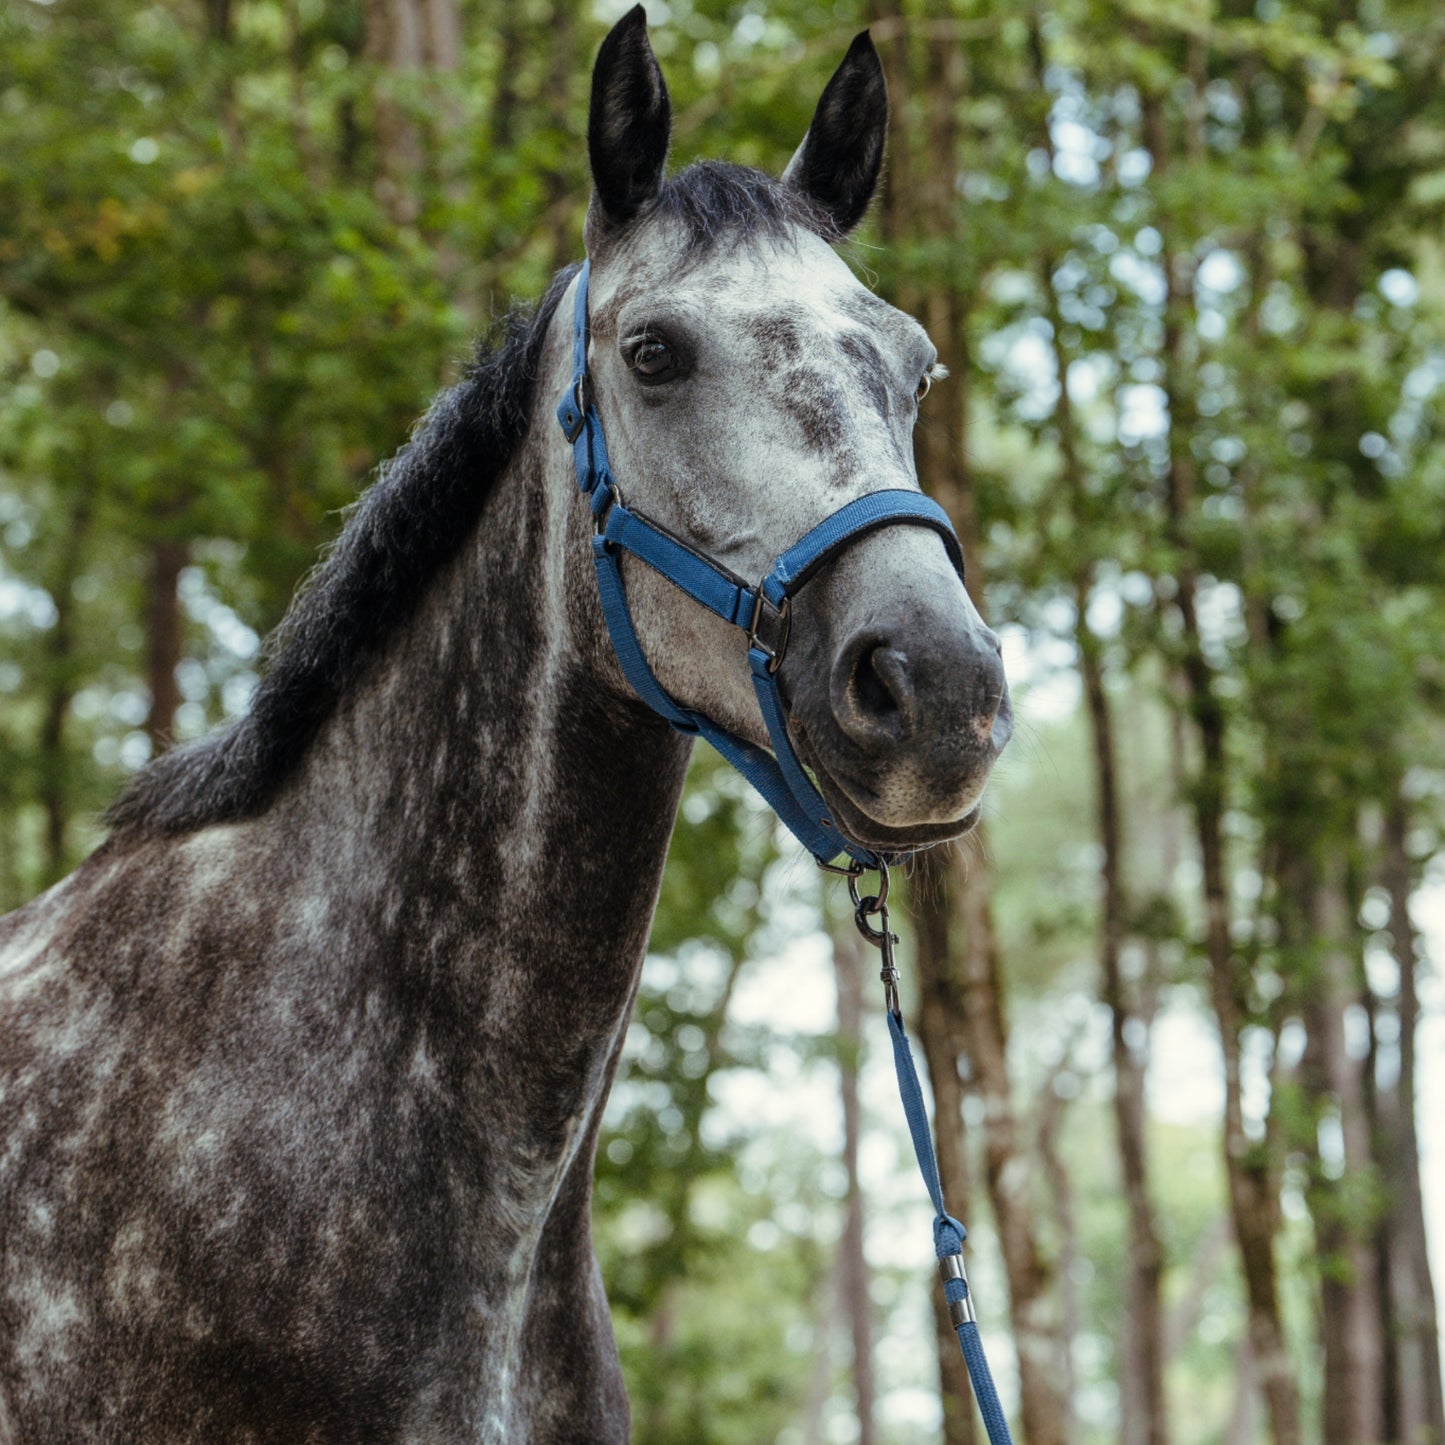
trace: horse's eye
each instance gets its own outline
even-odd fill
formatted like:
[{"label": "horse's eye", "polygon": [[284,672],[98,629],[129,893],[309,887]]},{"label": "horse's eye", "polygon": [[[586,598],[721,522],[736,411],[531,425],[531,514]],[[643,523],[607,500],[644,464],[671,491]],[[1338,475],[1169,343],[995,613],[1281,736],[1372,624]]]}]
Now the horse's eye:
[{"label": "horse's eye", "polygon": [[916,390],[916,400],[920,402],[926,397],[930,390],[933,383],[933,376],[931,371],[924,373]]},{"label": "horse's eye", "polygon": [[635,353],[632,363],[634,370],[641,376],[649,380],[659,380],[669,374],[676,366],[672,351],[665,343],[655,340],[644,341]]}]

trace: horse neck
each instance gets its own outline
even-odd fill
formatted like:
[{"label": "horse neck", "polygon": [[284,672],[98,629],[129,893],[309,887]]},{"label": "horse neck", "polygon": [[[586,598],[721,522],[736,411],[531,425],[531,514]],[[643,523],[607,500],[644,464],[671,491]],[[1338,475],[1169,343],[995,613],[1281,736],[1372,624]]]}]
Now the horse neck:
[{"label": "horse neck", "polygon": [[554,335],[544,357],[530,433],[484,510],[475,538],[439,579],[412,621],[396,636],[365,685],[338,711],[312,751],[313,763],[277,814],[288,849],[300,838],[345,953],[390,982],[391,1006],[447,1056],[434,1061],[486,1116],[494,1136],[512,1132],[529,1147],[565,1119],[567,1135],[605,1091],[635,989],[689,751],[687,743],[624,691],[605,637],[590,559],[590,521],[547,404],[566,376],[565,349]]}]

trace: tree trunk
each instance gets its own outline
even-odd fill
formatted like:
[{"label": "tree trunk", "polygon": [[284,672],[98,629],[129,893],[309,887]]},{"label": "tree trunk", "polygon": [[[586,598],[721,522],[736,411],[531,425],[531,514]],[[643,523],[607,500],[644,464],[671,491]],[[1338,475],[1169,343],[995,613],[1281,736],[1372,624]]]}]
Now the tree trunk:
[{"label": "tree trunk", "polygon": [[1322,1277],[1324,1368],[1323,1437],[1341,1445],[1374,1445],[1385,1438],[1384,1395],[1384,1345],[1374,1241],[1376,1232],[1373,1154],[1359,1062],[1350,1056],[1345,1031],[1345,1012],[1360,996],[1347,950],[1353,931],[1337,854],[1330,856],[1311,890],[1311,931],[1318,959],[1318,975],[1305,1006],[1310,1040],[1305,1077],[1324,1117],[1333,1113],[1338,1119],[1343,1150],[1343,1173],[1323,1172],[1310,1191]]},{"label": "tree trunk", "polygon": [[[366,53],[375,63],[393,74],[430,70],[453,71],[459,63],[461,30],[455,0],[368,0],[366,11]],[[376,100],[376,127],[380,164],[378,192],[394,218],[403,223],[413,222],[420,211],[415,186],[423,164],[422,136],[415,121],[382,86]]]},{"label": "tree trunk", "polygon": [[1167,1445],[1169,1435],[1164,1383],[1163,1256],[1149,1190],[1146,1135],[1144,1045],[1137,1059],[1129,1038],[1131,1022],[1145,1026],[1128,1001],[1121,959],[1124,935],[1121,826],[1112,717],[1104,684],[1098,644],[1083,621],[1086,598],[1081,589],[1078,599],[1081,672],[1093,743],[1103,889],[1100,927],[1101,997],[1110,1012],[1115,1123],[1129,1229],[1127,1299],[1121,1392],[1121,1445]]},{"label": "tree trunk", "polygon": [[150,739],[153,757],[172,742],[175,714],[180,702],[176,671],[181,658],[182,624],[178,592],[179,576],[189,558],[186,543],[173,538],[163,537],[154,542],[151,549],[146,601],[147,682],[150,700],[145,729]]},{"label": "tree trunk", "polygon": [[838,993],[837,1037],[844,1134],[843,1160],[847,1178],[847,1197],[843,1231],[839,1246],[839,1298],[849,1325],[858,1445],[877,1445],[872,1335],[871,1275],[864,1248],[864,1199],[858,1168],[861,1122],[858,1080],[862,1046],[863,987],[866,964],[862,941],[849,921],[838,927],[834,953]]},{"label": "tree trunk", "polygon": [[1416,980],[1419,959],[1409,909],[1412,872],[1406,844],[1409,822],[1408,804],[1397,791],[1385,818],[1384,877],[1391,904],[1390,927],[1398,969],[1399,1076],[1381,1120],[1382,1162],[1389,1191],[1381,1234],[1391,1347],[1389,1438],[1410,1445],[1445,1442],[1445,1405],[1442,1394],[1437,1308],[1429,1259],[1420,1174],[1417,1110],[1415,1037],[1420,1015]]},{"label": "tree trunk", "polygon": [[[1223,830],[1225,798],[1225,719],[1202,647],[1196,605],[1197,576],[1192,537],[1196,464],[1189,446],[1194,418],[1188,381],[1190,362],[1183,349],[1189,293],[1182,281],[1168,216],[1155,222],[1165,241],[1159,258],[1166,282],[1163,352],[1164,384],[1170,420],[1169,456],[1165,480],[1166,534],[1175,556],[1176,605],[1181,625],[1186,706],[1198,737],[1201,758],[1191,792],[1201,860],[1210,995],[1219,1029],[1225,1088],[1223,1146],[1231,1209],[1245,1279],[1250,1347],[1267,1408],[1274,1445],[1302,1445],[1298,1394],[1281,1321],[1273,1247],[1279,1217],[1276,1184],[1268,1150],[1253,1146],[1244,1129],[1240,1037],[1245,1017],[1233,949]],[[1167,173],[1171,157],[1162,103],[1157,95],[1148,95],[1143,104],[1145,137],[1157,177]]]},{"label": "tree trunk", "polygon": [[[1094,565],[1088,553],[1087,491],[1068,385],[1069,359],[1063,343],[1064,324],[1053,279],[1055,261],[1045,256],[1040,267],[1058,382],[1055,422],[1075,539],[1084,539],[1084,554],[1074,578],[1077,647],[1093,751],[1097,825],[1102,858],[1099,939],[1101,998],[1110,1011],[1116,1131],[1129,1228],[1125,1326],[1121,1366],[1121,1445],[1168,1445],[1169,1435],[1164,1383],[1163,1256],[1148,1187],[1143,1044],[1137,1058],[1129,1040],[1131,1022],[1144,1024],[1129,1005],[1122,967],[1125,926],[1122,831],[1113,720],[1104,679],[1102,648],[1085,621]],[[1042,91],[1042,39],[1035,41],[1038,82]]]},{"label": "tree trunk", "polygon": [[80,572],[93,511],[93,486],[87,470],[76,479],[77,491],[61,551],[48,585],[57,616],[44,642],[45,675],[38,742],[39,788],[44,824],[42,887],[50,886],[68,872],[67,830],[70,796],[70,765],[66,755],[65,726],[77,681],[74,584]]},{"label": "tree trunk", "polygon": [[66,607],[52,630],[46,648],[47,669],[53,675],[45,689],[39,738],[40,788],[44,820],[44,863],[43,886],[48,887],[67,872],[66,828],[68,811],[64,726],[73,693],[70,664],[73,644],[72,629]]},{"label": "tree trunk", "polygon": [[[575,214],[568,198],[576,191],[576,179],[561,165],[549,172],[545,189],[545,214],[549,222],[551,261],[553,269],[560,269],[575,255],[577,243]],[[577,10],[570,0],[562,0],[554,6],[548,35],[551,57],[546,84],[547,94],[559,97],[567,95],[576,74],[576,55],[578,51]]]},{"label": "tree trunk", "polygon": [[813,1347],[801,1416],[803,1445],[825,1445],[827,1408],[831,1393],[833,1353],[832,1321],[838,1286],[838,1276],[836,1270],[827,1277],[825,1288],[819,1291],[814,1304]]},{"label": "tree trunk", "polygon": [[1327,873],[1301,866],[1308,874],[1308,920],[1316,971],[1304,1007],[1310,1041],[1301,1076],[1320,1122],[1337,1122],[1343,1157],[1338,1163],[1317,1153],[1316,1178],[1309,1193],[1321,1272],[1321,1326],[1324,1361],[1323,1434],[1348,1445],[1384,1439],[1384,1354],[1376,1262],[1370,1247],[1375,1231],[1372,1152],[1359,1063],[1349,1055],[1345,1033],[1345,1012],[1358,998],[1347,953],[1351,925],[1334,856],[1329,857]]},{"label": "tree trunk", "polygon": [[[949,892],[955,872],[950,862],[938,849],[920,852],[911,873],[908,920],[915,935],[919,991],[917,1031],[927,1067],[933,1097],[938,1162],[945,1201],[953,1215],[967,1223],[970,1209],[970,1180],[962,1130],[963,1085],[958,1062],[964,1051],[958,1008],[960,991],[954,976],[950,929],[952,913]],[[977,1431],[971,1384],[941,1290],[935,1287],[932,1294],[943,1413],[943,1445],[976,1445]]]},{"label": "tree trunk", "polygon": [[24,902],[19,867],[17,827],[18,791],[15,778],[17,755],[6,732],[0,730],[0,916]]},{"label": "tree trunk", "polygon": [[[1067,1392],[1067,1368],[1050,1266],[1038,1244],[1034,1203],[1028,1188],[1030,1170],[1011,1095],[998,959],[992,916],[992,881],[982,825],[957,856],[958,896],[964,935],[951,972],[962,992],[950,995],[949,1006],[959,1019],[953,1032],[964,1040],[971,1067],[972,1085],[985,1102],[987,1124],[985,1145],[986,1177],[1009,1281],[1012,1323],[1018,1355],[1023,1435],[1033,1445],[1064,1445],[1072,1407]],[[969,590],[977,604],[982,604],[984,579],[965,446],[967,392],[960,383],[951,417],[946,412],[919,429],[918,458],[921,486],[950,512],[967,559]],[[936,291],[929,296],[926,315],[934,341],[952,357],[966,349],[965,314],[953,292]]]},{"label": "tree trunk", "polygon": [[[1058,1275],[1061,1282],[1065,1383],[1066,1398],[1072,1401],[1077,1393],[1077,1374],[1073,1346],[1083,1333],[1084,1317],[1079,1280],[1080,1251],[1077,1213],[1073,1186],[1058,1143],[1058,1136],[1066,1113],[1068,1096],[1059,1086],[1063,1077],[1071,1071],[1072,1040],[1046,1083],[1038,1109],[1037,1148],[1053,1200],[1060,1242]],[[1074,1439],[1074,1421],[1068,1419],[1069,1441]]]},{"label": "tree trunk", "polygon": [[966,940],[961,951],[964,1029],[974,1088],[984,1103],[986,1180],[1010,1288],[1011,1320],[1018,1357],[1022,1435],[1032,1445],[1066,1445],[1072,1405],[1067,1396],[1067,1365],[1056,1308],[1053,1268],[1038,1244],[1035,1204],[1030,1187],[1032,1173],[1013,1103],[1007,1069],[1007,1034],[1004,1020],[998,955],[991,910],[991,879],[982,843],[961,877],[960,902]]}]

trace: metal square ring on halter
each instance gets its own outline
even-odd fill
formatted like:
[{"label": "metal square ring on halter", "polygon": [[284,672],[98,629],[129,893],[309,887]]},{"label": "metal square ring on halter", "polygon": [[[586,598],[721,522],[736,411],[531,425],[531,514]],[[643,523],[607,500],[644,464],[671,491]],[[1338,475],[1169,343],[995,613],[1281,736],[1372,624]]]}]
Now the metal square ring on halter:
[{"label": "metal square ring on halter", "polygon": [[[791,598],[785,596],[780,608],[774,609],[772,603],[766,598],[760,585],[754,593],[755,598],[747,640],[749,651],[755,648],[765,653],[769,673],[775,673],[785,654],[791,632]],[[777,631],[775,641],[772,645],[760,635],[759,628],[763,619],[765,605],[777,619]]]}]

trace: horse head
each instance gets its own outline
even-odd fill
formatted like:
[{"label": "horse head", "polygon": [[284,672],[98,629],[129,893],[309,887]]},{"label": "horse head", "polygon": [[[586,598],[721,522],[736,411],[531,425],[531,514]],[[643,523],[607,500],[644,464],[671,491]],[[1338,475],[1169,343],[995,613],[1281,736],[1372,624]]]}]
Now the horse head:
[{"label": "horse head", "polygon": [[[925,329],[862,285],[835,248],[860,223],[879,181],[887,126],[887,92],[878,56],[867,34],[858,37],[824,91],[803,142],[778,181],[740,167],[705,161],[666,179],[671,120],[668,94],[639,5],[619,22],[601,47],[594,71],[588,139],[594,191],[585,227],[591,274],[589,388],[605,423],[612,471],[631,505],[744,578],[758,578],[788,545],[852,499],[881,490],[919,490],[911,443],[921,401],[942,369]],[[870,848],[896,850],[953,837],[975,823],[989,770],[1012,732],[1012,713],[996,635],[981,620],[939,534],[920,526],[885,526],[857,540],[818,572],[794,598],[790,646],[778,677],[792,743],[848,837]],[[627,584],[641,646],[660,682],[675,699],[761,747],[768,741],[737,636],[644,566],[633,566]]]}]

